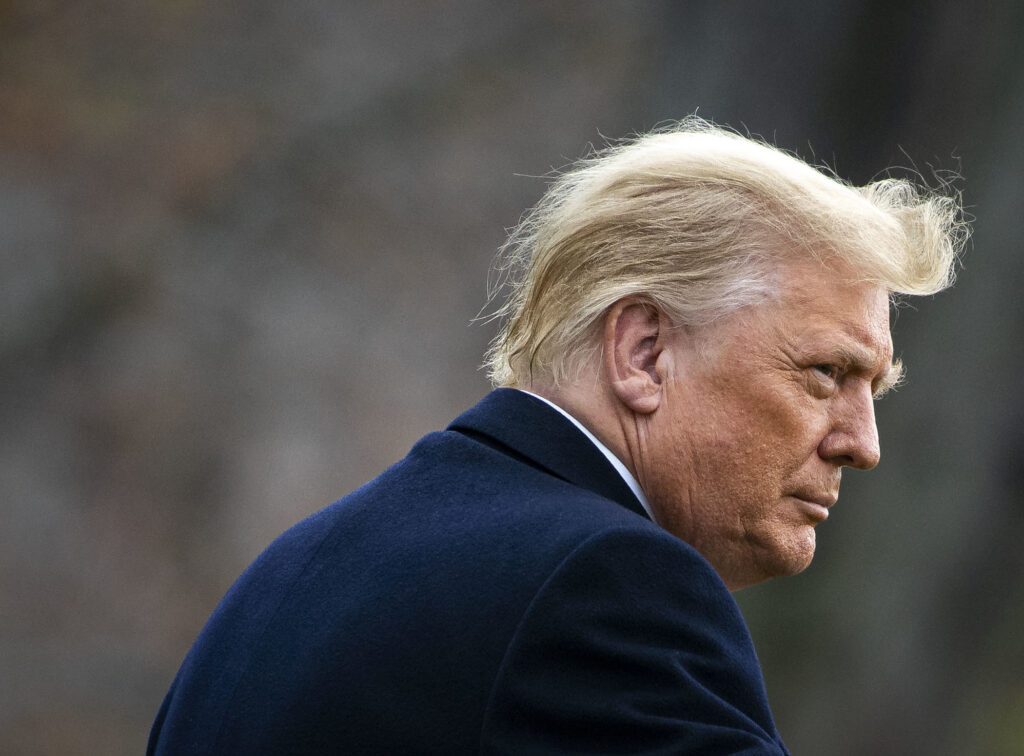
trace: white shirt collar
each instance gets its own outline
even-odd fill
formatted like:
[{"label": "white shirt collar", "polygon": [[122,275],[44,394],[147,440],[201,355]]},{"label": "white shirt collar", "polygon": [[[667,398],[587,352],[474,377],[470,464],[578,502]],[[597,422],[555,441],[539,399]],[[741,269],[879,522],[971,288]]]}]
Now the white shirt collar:
[{"label": "white shirt collar", "polygon": [[566,418],[586,436],[609,461],[639,501],[652,522],[656,522],[648,502],[638,482],[622,461],[618,458],[583,425],[574,417],[564,409],[546,398],[529,391],[518,389],[544,402]]}]

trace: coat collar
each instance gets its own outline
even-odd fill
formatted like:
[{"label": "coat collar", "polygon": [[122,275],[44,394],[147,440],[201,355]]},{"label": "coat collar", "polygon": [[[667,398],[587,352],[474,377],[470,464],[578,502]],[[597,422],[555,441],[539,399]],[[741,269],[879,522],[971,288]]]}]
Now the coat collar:
[{"label": "coat collar", "polygon": [[566,481],[612,500],[646,518],[647,514],[624,480],[598,449],[567,419],[538,399],[518,390],[503,388],[492,391],[478,404],[455,419],[447,429],[479,434],[523,456],[536,466]]}]

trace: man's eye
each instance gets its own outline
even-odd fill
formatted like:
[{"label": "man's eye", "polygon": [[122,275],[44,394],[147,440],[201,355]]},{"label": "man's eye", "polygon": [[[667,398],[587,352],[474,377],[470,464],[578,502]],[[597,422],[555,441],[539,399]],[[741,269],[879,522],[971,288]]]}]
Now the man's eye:
[{"label": "man's eye", "polygon": [[824,364],[821,364],[813,366],[813,370],[819,374],[820,376],[834,381],[838,378],[840,372],[838,367],[834,365]]}]

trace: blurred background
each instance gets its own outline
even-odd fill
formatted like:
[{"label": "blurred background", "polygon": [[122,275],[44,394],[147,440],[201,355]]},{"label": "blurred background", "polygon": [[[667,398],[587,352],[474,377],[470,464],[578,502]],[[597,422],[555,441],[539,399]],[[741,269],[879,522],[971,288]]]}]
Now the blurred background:
[{"label": "blurred background", "polygon": [[603,142],[694,113],[768,138],[861,184],[893,166],[915,166],[927,177],[957,170],[976,230],[956,289],[902,309],[894,327],[896,349],[909,367],[909,383],[878,406],[884,460],[876,472],[846,475],[842,502],[819,532],[818,557],[809,572],[738,593],[760,654],[777,723],[794,754],[1024,754],[1024,418],[1020,231],[1024,104],[1024,4],[858,0],[637,2],[417,0],[202,3],[197,0],[5,0],[0,7],[0,748],[3,754],[135,754],[143,751],[150,723],[189,645],[229,584],[278,532],[372,477],[488,391],[478,363],[495,326],[472,322],[485,303],[488,268],[506,230],[545,190],[545,175]]}]

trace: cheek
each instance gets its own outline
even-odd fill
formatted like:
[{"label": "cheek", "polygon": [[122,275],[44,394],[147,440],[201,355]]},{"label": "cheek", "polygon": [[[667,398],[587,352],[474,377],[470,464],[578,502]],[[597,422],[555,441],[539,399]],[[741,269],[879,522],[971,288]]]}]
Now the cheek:
[{"label": "cheek", "polygon": [[805,406],[800,402],[774,395],[763,397],[761,403],[731,418],[727,432],[719,434],[711,444],[720,463],[718,473],[738,495],[741,488],[743,497],[752,504],[756,500],[763,506],[773,506],[787,482],[797,475],[817,453],[818,446],[827,428],[827,418],[823,406]]},{"label": "cheek", "polygon": [[804,458],[815,451],[828,426],[828,415],[827,404],[822,400],[811,396],[802,388],[793,386],[793,390],[776,392],[763,398],[749,418],[753,436],[761,449],[767,453],[782,459]]}]

